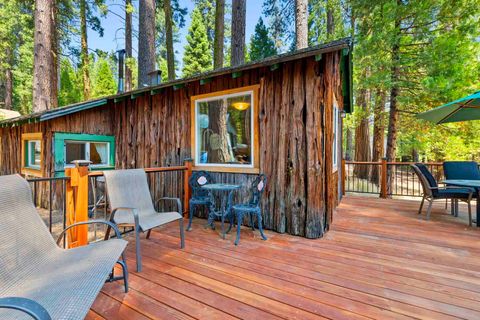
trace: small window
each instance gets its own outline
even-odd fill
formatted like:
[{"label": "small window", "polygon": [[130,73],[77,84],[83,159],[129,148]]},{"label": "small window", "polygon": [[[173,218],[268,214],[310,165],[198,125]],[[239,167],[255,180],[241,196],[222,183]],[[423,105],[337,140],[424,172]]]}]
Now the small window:
[{"label": "small window", "polygon": [[339,110],[336,101],[334,101],[333,106],[333,122],[332,126],[333,130],[332,159],[332,164],[333,172],[336,172],[338,169],[338,165],[339,143]]},{"label": "small window", "polygon": [[42,176],[42,133],[26,133],[22,135],[22,168],[21,172],[24,174],[34,176]]},{"label": "small window", "polygon": [[65,168],[73,167],[72,162],[76,160],[87,160],[92,162],[91,168],[98,169],[113,168],[115,163],[114,159],[115,155],[114,149],[115,149],[114,137],[110,136],[83,134],[63,133],[55,133],[54,137],[55,153],[55,171],[59,172],[63,172]]},{"label": "small window", "polygon": [[227,171],[231,168],[251,170],[257,168],[258,154],[258,143],[257,139],[258,121],[256,101],[258,86],[253,86],[233,90],[193,97],[192,128],[192,153],[195,160],[195,166],[218,171]]}]

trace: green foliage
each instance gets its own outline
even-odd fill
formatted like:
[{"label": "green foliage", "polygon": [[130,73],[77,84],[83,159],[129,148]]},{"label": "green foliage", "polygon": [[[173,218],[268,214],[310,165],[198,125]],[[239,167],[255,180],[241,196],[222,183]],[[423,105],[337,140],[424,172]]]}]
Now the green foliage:
[{"label": "green foliage", "polygon": [[268,29],[271,36],[275,43],[275,46],[278,52],[282,52],[286,50],[290,50],[295,44],[295,33],[292,27],[295,25],[295,0],[264,0],[263,7],[263,13],[267,20]]},{"label": "green foliage", "polygon": [[188,32],[183,61],[183,68],[182,72],[184,77],[186,77],[207,71],[212,69],[212,58],[211,49],[208,40],[207,33],[200,10],[197,8],[193,10],[191,17],[191,24]]},{"label": "green foliage", "polygon": [[93,70],[92,89],[92,98],[96,98],[115,94],[117,90],[116,82],[112,72],[111,66],[106,58],[101,57],[95,62]]},{"label": "green foliage", "polygon": [[263,19],[260,17],[258,22],[255,27],[255,32],[250,39],[249,52],[248,51],[250,61],[260,60],[270,56],[276,55],[277,52],[274,41],[270,37],[267,29],[263,22]]},{"label": "green foliage", "polygon": [[[345,37],[349,35],[349,28],[348,21],[346,21],[347,15],[342,13],[342,5],[346,5],[340,0],[325,0],[321,1],[309,1],[308,33],[309,43],[311,45],[319,44]],[[333,17],[333,27],[334,31],[333,34],[327,34],[327,10],[331,10]]]},{"label": "green foliage", "polygon": [[59,94],[58,98],[59,106],[63,106],[79,102],[82,100],[81,83],[81,79],[77,78],[77,73],[68,59],[62,59],[60,67],[60,83]]}]

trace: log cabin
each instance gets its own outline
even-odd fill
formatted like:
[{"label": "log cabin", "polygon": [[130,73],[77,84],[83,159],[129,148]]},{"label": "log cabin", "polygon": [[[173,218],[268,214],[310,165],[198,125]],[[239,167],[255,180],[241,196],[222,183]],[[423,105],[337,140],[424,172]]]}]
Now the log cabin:
[{"label": "log cabin", "polygon": [[[91,170],[105,170],[125,168],[141,168],[176,165],[188,158],[193,160],[193,170],[209,170],[218,182],[236,182],[246,186],[260,173],[265,173],[269,181],[262,200],[264,228],[309,238],[319,238],[328,230],[335,208],[341,197],[341,132],[343,114],[352,112],[352,45],[350,39],[341,39],[333,42],[251,62],[239,66],[225,68],[128,92],[0,121],[0,175],[19,173],[27,176],[48,177],[61,176],[73,160],[83,159],[92,161]],[[248,195],[245,189],[238,197]]]}]

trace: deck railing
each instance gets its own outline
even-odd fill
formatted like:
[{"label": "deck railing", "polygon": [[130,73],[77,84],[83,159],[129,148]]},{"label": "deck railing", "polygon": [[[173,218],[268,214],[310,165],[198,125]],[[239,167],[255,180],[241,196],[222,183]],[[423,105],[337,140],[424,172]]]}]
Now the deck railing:
[{"label": "deck railing", "polygon": [[[83,175],[78,168],[66,170],[67,177],[30,178],[26,180],[31,184],[34,203],[50,232],[55,237],[70,224],[94,218],[99,219],[107,219],[108,197],[102,192],[92,192],[97,185],[97,179],[104,174],[100,171],[87,172],[85,167]],[[184,166],[177,166],[145,168],[153,201],[162,196],[173,196],[182,198],[184,213],[189,211],[190,188],[188,183],[192,170],[191,161],[185,161]],[[82,239],[93,241],[98,240],[103,237],[105,227],[93,225],[75,228],[69,236],[76,234],[74,238],[78,238],[78,233],[82,234]],[[101,196],[103,200],[100,206],[95,206]],[[81,241],[79,245],[86,244]]]},{"label": "deck railing", "polygon": [[[342,160],[343,172],[342,170],[343,188],[343,192],[377,194],[382,198],[386,198],[392,196],[399,196],[418,197],[422,195],[422,189],[420,181],[410,165],[415,162],[388,162],[384,160],[377,162],[372,162],[350,161]],[[439,162],[427,162],[426,165],[438,181],[443,180],[443,164]],[[390,181],[388,178],[390,173]]]}]

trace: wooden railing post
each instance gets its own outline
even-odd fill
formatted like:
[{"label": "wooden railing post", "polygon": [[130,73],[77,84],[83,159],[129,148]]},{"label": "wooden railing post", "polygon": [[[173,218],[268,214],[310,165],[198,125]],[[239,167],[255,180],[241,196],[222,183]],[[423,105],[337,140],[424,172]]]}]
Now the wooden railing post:
[{"label": "wooden railing post", "polygon": [[387,160],[386,158],[382,158],[381,163],[381,177],[380,181],[381,185],[380,192],[380,197],[383,198],[387,198]]},{"label": "wooden railing post", "polygon": [[184,160],[184,164],[187,168],[184,173],[184,202],[183,206],[184,210],[184,215],[189,213],[189,202],[191,195],[191,191],[189,183],[189,180],[192,174],[193,160],[194,159],[189,158]]},{"label": "wooden railing post", "polygon": [[346,175],[346,163],[345,159],[342,159],[341,162],[341,177],[342,181],[341,184],[342,196],[345,195],[345,191]]},{"label": "wooden railing post", "polygon": [[[67,226],[80,222],[88,221],[88,176],[89,170],[88,166],[89,162],[79,161],[75,161],[75,168],[68,168],[64,171],[66,176],[70,177],[66,185],[66,212]],[[88,244],[88,225],[83,225],[70,229],[67,233],[68,248],[82,246]]]}]

